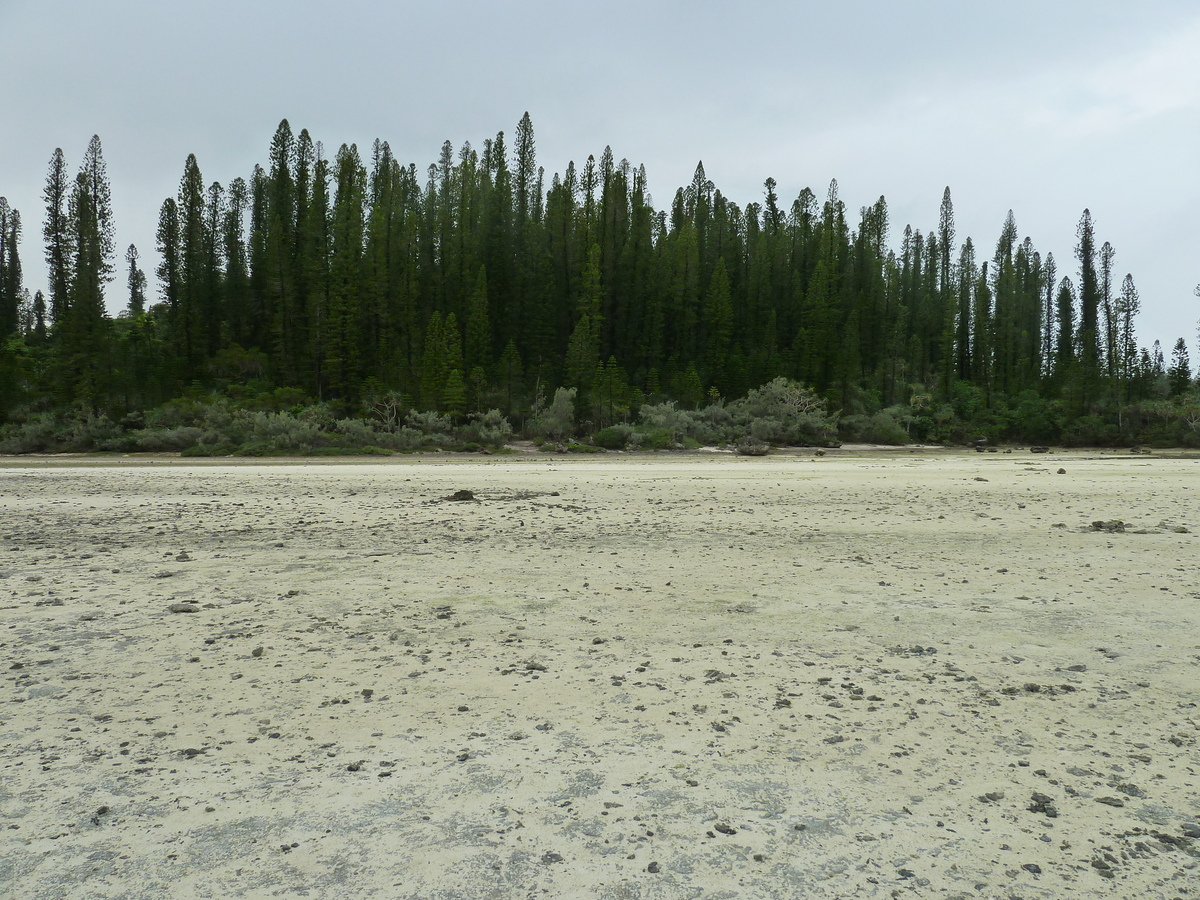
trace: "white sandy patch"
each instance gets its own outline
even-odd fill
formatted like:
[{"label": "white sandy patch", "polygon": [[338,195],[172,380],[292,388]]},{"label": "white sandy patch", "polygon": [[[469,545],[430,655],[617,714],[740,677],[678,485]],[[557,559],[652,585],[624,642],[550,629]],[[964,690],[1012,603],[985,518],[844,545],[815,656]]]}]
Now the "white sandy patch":
[{"label": "white sandy patch", "polygon": [[[837,452],[747,459],[720,455],[574,458],[535,456],[302,465],[8,460],[0,471],[0,890],[5,897],[627,898],[840,897],[1187,897],[1200,893],[1200,560],[1200,460],[1113,456]],[[443,500],[466,488],[476,501]]]}]

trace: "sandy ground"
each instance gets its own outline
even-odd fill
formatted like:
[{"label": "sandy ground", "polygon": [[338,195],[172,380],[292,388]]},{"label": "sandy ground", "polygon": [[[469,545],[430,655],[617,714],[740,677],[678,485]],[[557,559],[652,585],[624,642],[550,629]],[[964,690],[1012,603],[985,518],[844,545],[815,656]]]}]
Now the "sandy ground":
[{"label": "sandy ground", "polygon": [[[183,464],[166,460],[6,460],[0,468],[0,896],[18,898],[487,898],[1200,897],[1200,461],[1114,454],[837,453],[748,459],[725,456],[493,457],[348,464]],[[1091,522],[1115,520],[1126,530],[1094,530]],[[475,501],[443,500],[463,488]]]}]

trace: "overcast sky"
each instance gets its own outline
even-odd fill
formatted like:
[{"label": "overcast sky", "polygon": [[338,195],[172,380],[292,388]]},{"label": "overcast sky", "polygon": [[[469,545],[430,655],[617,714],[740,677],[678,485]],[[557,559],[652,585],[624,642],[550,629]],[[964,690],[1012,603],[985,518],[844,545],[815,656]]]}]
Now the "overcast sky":
[{"label": "overcast sky", "polygon": [[[398,160],[426,168],[447,138],[457,147],[512,130],[525,110],[532,114],[539,162],[550,174],[611,146],[616,158],[645,164],[656,207],[664,209],[701,159],[716,188],[740,205],[763,198],[762,182],[771,175],[787,205],[807,185],[823,198],[833,177],[851,213],[885,195],[896,247],[906,223],[925,232],[936,227],[943,187],[951,186],[960,242],[969,235],[989,258],[1008,210],[1041,253],[1054,252],[1060,274],[1076,275],[1075,229],[1084,207],[1091,209],[1098,242],[1112,242],[1120,276],[1131,271],[1141,294],[1140,342],[1188,340],[1195,363],[1200,247],[1200,6],[1193,0],[1015,0],[986,4],[947,0],[743,0],[736,4],[696,0],[463,2],[330,0],[88,0],[0,0],[0,54],[6,76],[0,95],[0,191],[24,218],[22,257],[29,289],[44,288],[41,196],[52,151],[60,146],[74,172],[93,132],[101,137],[112,186],[119,256],[135,242],[151,275],[158,207],[177,188],[187,154],[196,153],[205,180],[226,184],[263,163],[280,118],[309,131],[331,157],[340,144],[388,140]],[[112,312],[127,302],[123,271],[109,290]]]}]

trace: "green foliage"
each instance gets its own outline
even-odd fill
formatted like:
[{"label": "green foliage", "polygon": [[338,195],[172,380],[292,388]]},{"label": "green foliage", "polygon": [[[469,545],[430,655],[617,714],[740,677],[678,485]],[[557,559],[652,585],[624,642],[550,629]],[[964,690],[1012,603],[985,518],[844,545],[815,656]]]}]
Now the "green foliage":
[{"label": "green foliage", "polygon": [[[127,250],[129,314],[110,320],[103,299],[114,270],[111,194],[99,140],[94,136],[74,181],[61,150],[53,154],[43,196],[49,303],[22,287],[17,212],[0,210],[0,338],[0,435],[14,447],[182,448],[190,452],[341,452],[352,445],[401,450],[469,443],[495,447],[500,431],[483,440],[465,435],[475,425],[410,420],[417,410],[449,415],[454,421],[496,407],[531,433],[561,441],[585,426],[632,447],[734,442],[749,437],[775,444],[822,444],[843,437],[875,441],[1000,439],[1050,441],[1193,440],[1182,419],[1139,414],[1139,404],[1185,398],[1192,389],[1186,347],[1177,344],[1170,363],[1133,343],[1140,301],[1131,276],[1114,292],[1111,244],[1101,244],[1086,210],[1076,231],[1078,271],[1064,277],[1007,218],[990,259],[956,234],[948,187],[934,229],[904,228],[899,246],[889,249],[889,212],[883,199],[862,209],[856,226],[832,181],[823,203],[806,187],[789,207],[768,178],[763,199],[738,206],[706,178],[702,165],[662,213],[650,207],[646,173],[606,152],[547,178],[537,166],[532,122],[523,116],[509,152],[503,133],[456,153],[448,141],[429,170],[402,163],[378,140],[365,161],[351,144],[326,161],[309,132],[280,121],[263,167],[206,188],[195,156],[188,156],[176,194],[162,203],[157,234],[159,298],[148,298],[136,248]],[[561,384],[576,392],[544,408],[543,390]],[[145,412],[144,428],[119,425],[132,410]]]},{"label": "green foliage", "polygon": [[600,430],[592,438],[594,445],[609,450],[620,450],[626,447],[635,431],[633,427],[626,425],[613,425]]},{"label": "green foliage", "polygon": [[534,431],[540,437],[557,441],[563,440],[571,434],[574,424],[574,402],[577,392],[575,388],[560,388],[556,390],[552,403],[539,414],[534,423]]}]

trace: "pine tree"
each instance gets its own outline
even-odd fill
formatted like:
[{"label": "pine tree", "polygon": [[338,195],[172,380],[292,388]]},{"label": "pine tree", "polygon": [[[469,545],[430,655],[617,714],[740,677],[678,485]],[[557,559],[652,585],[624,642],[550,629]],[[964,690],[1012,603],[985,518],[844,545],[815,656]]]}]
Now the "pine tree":
[{"label": "pine tree", "polygon": [[1078,301],[1080,314],[1078,335],[1080,372],[1082,381],[1081,410],[1096,398],[1099,387],[1100,368],[1099,311],[1101,298],[1096,266],[1096,253],[1093,222],[1089,210],[1085,209],[1081,217],[1077,230],[1078,242],[1075,252],[1080,264],[1080,276]]},{"label": "pine tree", "polygon": [[360,306],[365,238],[364,204],[366,200],[367,178],[355,145],[342,145],[337,155],[335,177],[337,188],[332,216],[329,282],[329,304],[322,326],[323,334],[325,384],[334,396],[345,398],[354,394],[358,369]]},{"label": "pine tree", "polygon": [[1191,370],[1188,349],[1185,341],[1181,336],[1176,342],[1172,351],[1171,364],[1167,371],[1167,378],[1171,397],[1181,396],[1188,391],[1191,385]]},{"label": "pine tree", "polygon": [[129,299],[128,306],[129,317],[136,319],[145,313],[145,309],[147,280],[144,272],[139,265],[139,255],[135,245],[130,244],[126,251],[125,258],[127,269],[127,282]]},{"label": "pine tree", "polygon": [[18,330],[20,304],[23,288],[22,268],[18,250],[21,234],[21,221],[19,212],[10,207],[6,198],[0,196],[0,342]]},{"label": "pine tree", "polygon": [[63,320],[70,305],[70,290],[75,252],[74,243],[68,208],[71,189],[71,184],[62,150],[58,147],[52,156],[43,198],[46,204],[46,217],[43,228],[45,243],[45,257],[48,271],[50,298],[50,319],[56,323]]},{"label": "pine tree", "polygon": [[66,341],[74,398],[86,408],[98,411],[107,387],[108,368],[103,367],[107,320],[104,288],[114,275],[115,235],[111,203],[111,193],[99,137],[93,136],[86,151],[83,164],[76,178],[68,206],[74,254],[72,277],[69,289],[69,313],[66,318]]},{"label": "pine tree", "polygon": [[474,289],[471,293],[468,305],[465,351],[465,365],[470,370],[479,367],[486,372],[491,364],[491,329],[488,308],[487,275],[485,267],[480,266]]}]

